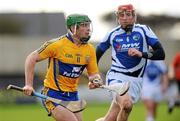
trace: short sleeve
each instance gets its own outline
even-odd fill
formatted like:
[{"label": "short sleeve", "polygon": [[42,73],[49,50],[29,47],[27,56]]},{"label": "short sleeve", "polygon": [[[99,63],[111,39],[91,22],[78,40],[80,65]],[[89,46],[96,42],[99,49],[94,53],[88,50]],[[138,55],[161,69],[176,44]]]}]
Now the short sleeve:
[{"label": "short sleeve", "polygon": [[49,41],[45,42],[39,49],[37,49],[38,54],[39,52],[40,59],[45,59],[50,57],[54,57],[56,55],[56,51],[54,50],[56,50],[56,46],[55,42]]},{"label": "short sleeve", "polygon": [[95,49],[91,44],[90,49],[90,59],[89,63],[88,63],[86,68],[89,75],[92,74],[98,73],[99,72],[97,64],[96,53],[95,54]]}]

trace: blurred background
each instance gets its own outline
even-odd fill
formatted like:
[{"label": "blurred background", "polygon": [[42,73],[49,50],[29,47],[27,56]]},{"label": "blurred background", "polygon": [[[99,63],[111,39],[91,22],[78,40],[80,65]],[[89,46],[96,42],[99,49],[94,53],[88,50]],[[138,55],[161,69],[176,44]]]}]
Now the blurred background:
[{"label": "blurred background", "polygon": [[[15,111],[18,114],[18,107],[24,109],[37,110],[36,107],[38,107],[40,110],[43,116],[46,117],[46,112],[39,104],[39,100],[31,97],[27,97],[19,93],[12,91],[6,91],[6,87],[10,84],[14,84],[20,86],[24,86],[24,65],[25,59],[28,54],[41,46],[46,41],[60,36],[66,34],[65,17],[72,13],[80,13],[87,14],[92,19],[93,25],[93,33],[90,42],[96,46],[109,30],[110,30],[117,25],[114,12],[119,5],[125,3],[132,3],[135,7],[138,14],[137,23],[145,24],[149,25],[159,38],[165,49],[166,55],[166,59],[165,59],[167,66],[171,65],[174,56],[180,49],[180,9],[178,6],[178,0],[170,0],[166,1],[160,0],[145,0],[147,1],[139,0],[99,0],[95,1],[85,0],[12,0],[5,0],[7,1],[0,0],[0,73],[0,121],[20,121],[33,120],[31,119],[24,119],[20,113],[15,116],[9,117],[7,115],[13,115]],[[92,121],[96,118],[104,115],[109,105],[110,99],[110,94],[104,90],[98,89],[89,91],[87,88],[88,81],[84,73],[80,81],[79,92],[80,90],[80,96],[88,101],[89,105],[89,109],[85,110],[84,116],[86,120],[84,121]],[[46,61],[37,64],[35,72],[34,85],[35,89],[39,91],[42,86],[44,77],[46,72]],[[177,108],[172,115],[167,115],[167,107],[166,103],[163,103],[159,112],[164,111],[164,114],[160,114],[158,121],[177,121],[180,117],[178,114],[180,112]],[[108,51],[100,61],[99,65],[100,71],[104,74],[106,73],[111,63],[110,52]],[[171,88],[166,97],[169,98],[177,93],[177,88],[171,79],[170,84],[172,84]],[[95,111],[97,109],[102,109],[99,114],[94,114],[94,119],[87,119],[90,108]],[[139,121],[144,121],[142,114],[136,113],[136,108],[133,115],[133,112],[131,120],[136,119]],[[144,111],[143,106],[141,103],[136,105],[140,111]],[[31,107],[24,107],[20,104],[29,104]],[[43,118],[37,120],[51,120],[50,118]],[[163,115],[165,115],[169,118],[164,118]],[[26,113],[33,113],[31,111]],[[35,104],[37,106],[31,106]],[[134,118],[135,115],[138,118]],[[103,106],[99,104],[104,104]]]}]

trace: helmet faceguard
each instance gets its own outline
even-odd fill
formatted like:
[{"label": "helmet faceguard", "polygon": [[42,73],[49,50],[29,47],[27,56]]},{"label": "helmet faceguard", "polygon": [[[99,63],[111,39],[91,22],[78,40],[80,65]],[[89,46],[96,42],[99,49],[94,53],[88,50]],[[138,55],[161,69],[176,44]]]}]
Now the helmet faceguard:
[{"label": "helmet faceguard", "polygon": [[[70,26],[75,26],[75,32],[77,28],[82,24],[91,23],[91,22],[90,18],[86,15],[80,14],[72,14],[68,16],[66,20],[66,25],[67,27],[70,31],[71,32],[70,28],[72,27]],[[87,43],[87,42],[90,38],[91,35],[90,35],[86,38],[82,37],[84,38],[80,38],[80,41],[83,43]],[[71,33],[74,34],[76,33]]]}]

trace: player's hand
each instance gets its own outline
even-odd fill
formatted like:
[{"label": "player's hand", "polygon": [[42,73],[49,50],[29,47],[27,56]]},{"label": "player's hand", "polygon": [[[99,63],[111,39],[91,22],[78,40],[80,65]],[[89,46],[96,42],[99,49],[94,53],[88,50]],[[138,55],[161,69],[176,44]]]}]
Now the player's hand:
[{"label": "player's hand", "polygon": [[102,85],[102,81],[98,79],[93,79],[95,80],[90,81],[88,84],[89,89],[93,89],[98,88]]},{"label": "player's hand", "polygon": [[33,87],[28,85],[25,85],[23,88],[23,93],[26,95],[31,96],[34,91]]},{"label": "player's hand", "polygon": [[129,48],[128,51],[128,55],[131,56],[142,57],[142,52],[141,52],[138,50],[134,48]]}]

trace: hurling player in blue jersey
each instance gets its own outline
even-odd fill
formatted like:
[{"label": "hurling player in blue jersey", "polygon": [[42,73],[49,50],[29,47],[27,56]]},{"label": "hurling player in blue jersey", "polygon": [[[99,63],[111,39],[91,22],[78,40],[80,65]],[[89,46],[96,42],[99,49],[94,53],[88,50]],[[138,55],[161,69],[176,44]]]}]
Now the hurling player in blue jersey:
[{"label": "hurling player in blue jersey", "polygon": [[163,100],[164,99],[164,95],[168,88],[168,70],[166,65],[164,61],[154,61],[148,60],[148,62],[144,73],[143,80],[142,97],[143,102],[145,106],[146,112],[146,120],[144,121],[155,121],[157,108],[159,102]]},{"label": "hurling player in blue jersey", "polygon": [[[99,61],[101,57],[110,46],[112,52],[111,56],[112,60],[112,64],[106,76],[106,85],[123,85],[130,81],[130,87],[128,91],[125,95],[121,96],[112,93],[113,99],[110,108],[105,117],[97,120],[98,121],[127,121],[130,113],[132,109],[134,103],[136,103],[140,97],[141,93],[142,83],[142,78],[147,61],[147,59],[156,60],[164,60],[165,57],[165,53],[161,45],[159,40],[152,30],[151,30],[149,26],[138,24],[136,24],[136,13],[134,8],[132,4],[128,4],[124,5],[120,5],[116,11],[116,15],[119,26],[118,26],[109,32],[107,34],[101,42],[97,47],[96,51],[97,61]],[[151,45],[152,51],[148,50]]]}]

